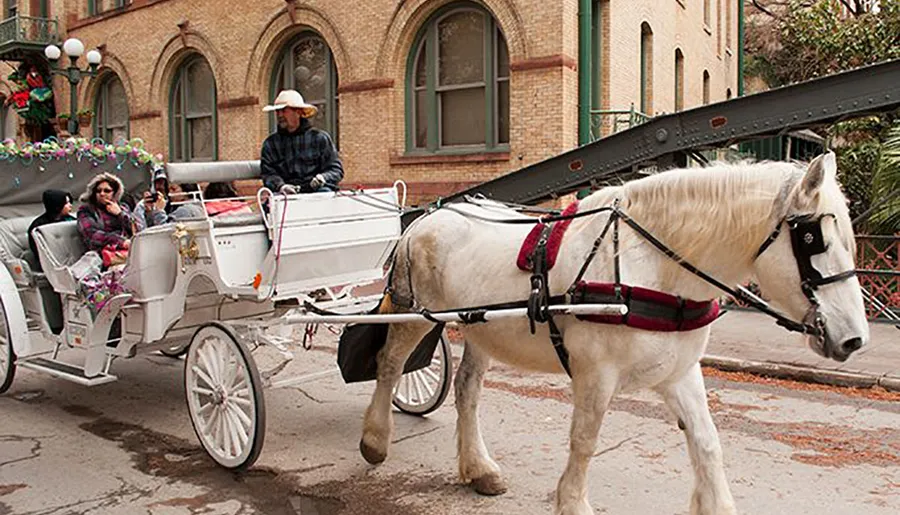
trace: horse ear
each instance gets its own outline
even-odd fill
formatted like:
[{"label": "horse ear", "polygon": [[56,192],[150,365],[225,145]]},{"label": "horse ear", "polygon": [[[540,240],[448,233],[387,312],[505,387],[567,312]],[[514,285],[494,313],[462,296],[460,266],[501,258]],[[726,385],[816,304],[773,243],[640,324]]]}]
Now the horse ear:
[{"label": "horse ear", "polygon": [[835,178],[836,172],[836,160],[834,152],[829,152],[814,159],[809,165],[800,184],[797,200],[798,208],[806,210],[810,209],[814,209],[818,202],[818,198],[819,190],[827,177]]}]

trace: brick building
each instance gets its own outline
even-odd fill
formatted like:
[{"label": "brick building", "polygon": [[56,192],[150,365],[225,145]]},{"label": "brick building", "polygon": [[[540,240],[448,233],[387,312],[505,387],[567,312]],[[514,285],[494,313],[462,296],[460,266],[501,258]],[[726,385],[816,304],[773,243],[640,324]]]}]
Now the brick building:
[{"label": "brick building", "polygon": [[[113,139],[121,135],[144,138],[147,147],[164,154],[168,160],[254,160],[273,123],[260,110],[282,87],[293,86],[321,108],[314,124],[330,130],[338,143],[347,173],[345,184],[387,184],[402,178],[416,195],[435,196],[520,168],[655,114],[722,100],[737,94],[739,0],[364,0],[4,0],[4,20],[0,26],[0,57],[16,65],[24,59],[43,60],[40,50],[58,29],[58,41],[74,36],[104,55],[99,75],[83,82],[78,89],[79,107],[90,106],[96,111],[92,125],[81,132]],[[56,110],[68,112],[69,83],[54,79]],[[14,112],[4,113],[4,134],[16,132]],[[34,19],[47,21],[42,32],[23,28]],[[580,56],[591,54],[581,75],[578,70]],[[0,95],[10,94],[10,84],[0,80]],[[579,109],[579,84],[586,104]]]}]

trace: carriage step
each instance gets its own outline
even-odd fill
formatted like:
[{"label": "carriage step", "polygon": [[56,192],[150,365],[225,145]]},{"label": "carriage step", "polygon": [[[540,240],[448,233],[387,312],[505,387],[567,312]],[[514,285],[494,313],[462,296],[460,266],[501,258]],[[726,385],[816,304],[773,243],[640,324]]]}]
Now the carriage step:
[{"label": "carriage step", "polygon": [[21,361],[16,364],[20,367],[29,369],[44,373],[85,386],[94,386],[111,382],[117,380],[117,376],[106,374],[102,374],[92,377],[86,377],[82,368],[64,362],[43,358],[35,358]]}]

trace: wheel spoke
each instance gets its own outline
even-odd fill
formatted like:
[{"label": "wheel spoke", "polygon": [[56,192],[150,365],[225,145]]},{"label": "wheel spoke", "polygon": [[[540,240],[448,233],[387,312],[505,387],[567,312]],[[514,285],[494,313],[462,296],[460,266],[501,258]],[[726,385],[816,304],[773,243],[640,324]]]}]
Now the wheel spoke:
[{"label": "wheel spoke", "polygon": [[440,382],[440,378],[438,374],[433,370],[429,368],[425,368],[420,371],[425,375],[426,375],[435,382]]},{"label": "wheel spoke", "polygon": [[247,413],[242,410],[234,401],[234,399],[229,399],[226,404],[227,407],[233,411],[242,424],[242,427],[249,429],[252,425],[252,421],[249,417]]},{"label": "wheel spoke", "polygon": [[420,404],[423,399],[422,391],[420,384],[418,380],[418,376],[414,374],[411,374],[411,379],[414,385],[416,394],[416,402]]},{"label": "wheel spoke", "polygon": [[197,410],[197,413],[198,417],[205,417],[213,408],[214,410],[215,405],[212,401],[208,403],[203,405]]},{"label": "wheel spoke", "polygon": [[200,386],[196,386],[192,388],[192,392],[193,392],[199,395],[213,396],[214,394],[215,393],[211,390],[206,388],[198,387]]},{"label": "wheel spoke", "polygon": [[231,447],[235,456],[241,455],[243,447],[247,444],[242,440],[239,433],[239,429],[241,428],[241,423],[236,415],[226,405],[225,412],[228,421],[229,435],[230,435]]},{"label": "wheel spoke", "polygon": [[427,392],[427,397],[420,400],[424,401],[430,399],[434,396],[435,390],[432,384],[427,381],[425,371],[428,369],[424,369],[416,372],[418,381],[421,381],[422,385]]},{"label": "wheel spoke", "polygon": [[219,379],[216,372],[210,362],[210,360],[207,355],[208,345],[201,345],[197,351],[199,361],[205,372],[207,373],[206,378],[210,380],[208,383],[209,386],[214,387],[218,385],[218,381],[213,382],[213,379]]},{"label": "wheel spoke", "polygon": [[232,453],[231,430],[231,422],[229,419],[228,412],[223,405],[221,418],[222,424],[222,433],[223,443],[222,448],[226,457],[231,457]]},{"label": "wheel spoke", "polygon": [[[203,369],[201,369],[199,365],[194,365],[191,369],[197,376],[197,377],[201,379],[211,388],[215,388],[216,386],[212,380],[206,373]],[[199,384],[196,385],[199,386]]]},{"label": "wheel spoke", "polygon": [[229,397],[229,402],[242,406],[249,408],[252,408],[252,401],[248,398],[241,397],[235,396],[231,396],[233,397]]}]

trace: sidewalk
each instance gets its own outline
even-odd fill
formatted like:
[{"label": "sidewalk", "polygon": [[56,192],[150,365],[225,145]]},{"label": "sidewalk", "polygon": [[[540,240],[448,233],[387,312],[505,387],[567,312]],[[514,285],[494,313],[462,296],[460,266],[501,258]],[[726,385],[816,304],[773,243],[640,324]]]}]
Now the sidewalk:
[{"label": "sidewalk", "polygon": [[777,326],[771,318],[755,311],[731,310],[714,323],[707,352],[702,361],[705,365],[729,371],[741,371],[777,377],[829,384],[866,388],[878,385],[892,391],[900,391],[900,331],[893,325],[882,323],[870,323],[870,343],[843,363],[821,357],[813,352],[804,342],[802,337]]}]

